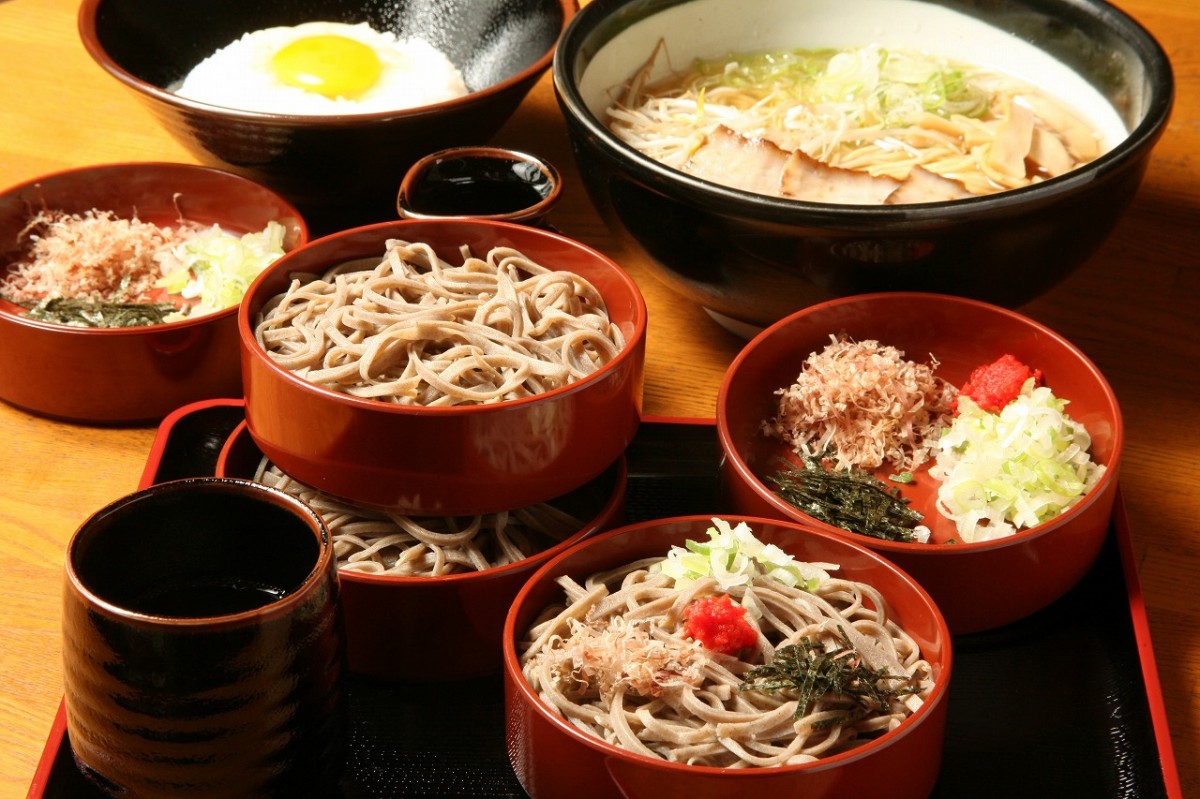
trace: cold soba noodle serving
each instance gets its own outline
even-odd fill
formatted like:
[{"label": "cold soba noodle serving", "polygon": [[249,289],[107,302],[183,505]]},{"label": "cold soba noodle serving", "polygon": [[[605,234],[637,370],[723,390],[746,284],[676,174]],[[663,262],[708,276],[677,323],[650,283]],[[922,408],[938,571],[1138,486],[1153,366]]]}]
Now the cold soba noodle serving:
[{"label": "cold soba noodle serving", "polygon": [[715,182],[752,192],[814,202],[888,204],[952,200],[1017,188],[1063,174],[1100,156],[1107,148],[1100,133],[1060,99],[998,72],[926,53],[869,45],[858,48],[762,52],[702,60],[651,84],[646,77],[657,59],[670,57],[661,41],[647,64],[626,86],[622,97],[608,109],[610,129],[625,142],[661,163]]},{"label": "cold soba noodle serving", "polygon": [[411,577],[433,577],[484,570],[517,562],[558,543],[579,531],[583,523],[568,513],[545,503],[504,512],[466,517],[417,517],[373,510],[349,504],[294,479],[264,457],[254,475],[254,480],[278,488],[303,500],[322,516],[331,535],[339,570],[371,574]]},{"label": "cold soba noodle serving", "polygon": [[463,249],[460,265],[444,262],[428,244],[391,240],[381,262],[346,262],[319,276],[294,279],[287,290],[266,303],[256,326],[256,339],[275,362],[322,387],[360,397],[401,404],[429,406],[493,403],[543,393],[587,377],[614,358],[624,345],[623,335],[609,318],[602,296],[586,279],[569,271],[548,269],[512,248],[496,247],[480,258]]},{"label": "cold soba noodle serving", "polygon": [[524,677],[547,703],[579,729],[639,754],[687,764],[737,768],[798,764],[852,749],[898,726],[922,705],[935,679],[916,642],[890,618],[886,600],[871,585],[832,576],[838,565],[797,561],[778,547],[760,542],[747,524],[714,519],[705,542],[690,541],[666,554],[586,578],[582,584],[564,575],[558,581],[565,593],[564,604],[547,609],[518,643]]}]

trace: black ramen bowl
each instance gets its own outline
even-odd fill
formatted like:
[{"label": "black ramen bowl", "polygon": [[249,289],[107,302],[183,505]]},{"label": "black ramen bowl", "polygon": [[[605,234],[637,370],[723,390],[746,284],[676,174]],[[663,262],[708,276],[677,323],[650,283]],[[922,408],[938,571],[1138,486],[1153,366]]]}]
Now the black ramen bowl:
[{"label": "black ramen bowl", "polygon": [[[87,51],[100,66],[138,96],[168,132],[203,162],[237,172],[270,186],[296,204],[321,232],[394,217],[395,190],[409,165],[426,153],[449,146],[483,143],[502,126],[551,63],[555,43],[577,8],[575,0],[222,0],[165,4],[151,0],[83,0],[78,15],[79,34]],[[423,39],[446,55],[460,71],[470,93],[454,100],[401,110],[326,116],[302,116],[235,110],[186,99],[168,90],[207,56],[249,31],[313,21],[370,23],[374,29]]]},{"label": "black ramen bowl", "polygon": [[[947,293],[1015,308],[1045,293],[1083,264],[1101,244],[1132,199],[1144,175],[1150,151],[1163,132],[1173,104],[1174,80],[1170,63],[1156,40],[1137,22],[1102,0],[1016,0],[1000,3],[977,0],[875,0],[852,4],[829,0],[594,0],[577,14],[559,41],[553,69],[554,85],[588,192],[612,228],[647,254],[661,279],[736,332],[751,332],[813,303],[852,294],[903,290]],[[1108,151],[1081,167],[1035,184],[988,195],[903,205],[872,205],[803,201],[730,188],[663,165],[623,142],[606,125],[606,108],[661,41],[669,68],[684,70],[694,59],[765,50],[869,45],[937,52],[967,62],[1013,72],[1082,110],[1081,101],[1091,102],[1086,117],[1106,132]],[[666,68],[655,67],[651,80],[666,74]]]}]

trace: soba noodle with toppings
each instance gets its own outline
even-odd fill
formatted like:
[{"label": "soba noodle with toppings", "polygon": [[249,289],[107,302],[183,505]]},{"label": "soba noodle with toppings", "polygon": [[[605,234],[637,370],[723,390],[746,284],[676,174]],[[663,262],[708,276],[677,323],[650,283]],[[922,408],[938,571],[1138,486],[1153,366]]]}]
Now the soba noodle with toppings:
[{"label": "soba noodle with toppings", "polygon": [[491,403],[543,393],[587,377],[614,358],[625,344],[621,331],[610,321],[601,293],[579,274],[544,267],[513,248],[495,247],[479,258],[462,247],[462,263],[455,265],[442,260],[428,244],[390,240],[381,262],[351,261],[321,275],[294,279],[288,289],[265,305],[256,326],[256,339],[276,363],[323,387],[361,397],[402,404],[429,406]]},{"label": "soba noodle with toppings", "polygon": [[331,533],[338,570],[382,575],[430,577],[484,570],[520,561],[565,539],[581,529],[583,522],[550,504],[541,504],[515,510],[470,517],[414,517],[371,510],[348,504],[291,478],[264,457],[254,475],[255,481],[276,487],[301,499],[321,515]]},{"label": "soba noodle with toppings", "polygon": [[760,542],[744,522],[734,526],[715,518],[707,542],[690,541],[662,558],[643,560],[578,581],[562,576],[565,603],[546,610],[518,643],[524,676],[542,698],[573,725],[608,742],[646,756],[682,763],[730,768],[765,767],[804,763],[854,748],[899,725],[922,705],[934,685],[933,671],[916,642],[891,619],[885,598],[868,584],[831,576],[837,565],[798,562],[777,547]]}]

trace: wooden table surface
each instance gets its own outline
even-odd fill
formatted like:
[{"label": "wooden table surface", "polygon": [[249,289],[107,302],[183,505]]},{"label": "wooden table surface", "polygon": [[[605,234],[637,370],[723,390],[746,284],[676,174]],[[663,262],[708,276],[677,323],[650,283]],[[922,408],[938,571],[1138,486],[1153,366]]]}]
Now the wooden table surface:
[{"label": "wooden table surface", "polygon": [[[1195,0],[1120,0],[1119,5],[1142,22],[1160,41],[1172,59],[1179,87],[1175,111],[1132,207],[1097,254],[1069,280],[1020,310],[1066,336],[1085,351],[1107,376],[1122,402],[1128,432],[1121,479],[1183,795],[1200,796],[1200,470],[1200,378],[1197,371],[1200,323],[1200,5]],[[22,796],[28,788],[61,697],[60,592],[64,544],[86,515],[136,487],[155,432],[153,427],[98,428],[48,421],[0,403],[0,796]],[[196,161],[166,134],[134,98],[89,60],[76,35],[76,0],[0,0],[0,187],[74,166],[131,160]],[[744,343],[662,287],[634,253],[622,248],[599,221],[581,188],[547,75],[494,141],[538,151],[561,167],[568,185],[552,220],[564,233],[607,252],[638,279],[651,309],[644,412],[658,416],[712,417],[722,372]]]}]

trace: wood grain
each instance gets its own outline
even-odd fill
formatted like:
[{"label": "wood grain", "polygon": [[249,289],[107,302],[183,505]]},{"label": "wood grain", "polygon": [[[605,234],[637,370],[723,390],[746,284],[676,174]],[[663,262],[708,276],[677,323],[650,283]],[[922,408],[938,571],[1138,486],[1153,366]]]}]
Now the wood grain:
[{"label": "wood grain", "polygon": [[[1122,402],[1127,430],[1121,478],[1183,794],[1200,797],[1200,560],[1200,377],[1197,354],[1200,337],[1200,54],[1200,5],[1192,0],[1120,0],[1119,4],[1154,32],[1172,59],[1178,83],[1174,115],[1153,156],[1143,187],[1110,238],[1078,273],[1022,310],[1080,345],[1107,376]],[[0,404],[0,789],[0,797],[25,795],[61,696],[59,610],[63,547],[74,529],[91,511],[135,488],[154,437],[152,428],[101,428],[58,423]],[[78,165],[130,160],[194,161],[126,90],[92,63],[77,40],[76,0],[0,0],[0,187]],[[563,232],[605,252],[635,275],[651,308],[644,412],[669,417],[712,417],[721,376],[743,342],[714,324],[702,310],[681,301],[656,279],[641,257],[618,241],[597,217],[580,184],[548,76],[493,141],[539,152],[563,169],[568,186],[552,220]]]}]

